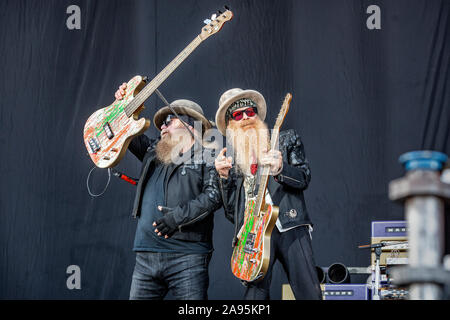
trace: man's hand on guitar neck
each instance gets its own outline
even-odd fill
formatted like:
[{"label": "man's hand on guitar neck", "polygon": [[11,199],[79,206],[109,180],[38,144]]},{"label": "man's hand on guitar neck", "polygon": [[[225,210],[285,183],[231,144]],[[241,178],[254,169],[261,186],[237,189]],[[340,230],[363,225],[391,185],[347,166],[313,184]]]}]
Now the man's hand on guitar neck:
[{"label": "man's hand on guitar neck", "polygon": [[118,100],[121,100],[125,94],[125,91],[127,87],[127,83],[123,83],[116,92],[115,94],[115,98]]},{"label": "man's hand on guitar neck", "polygon": [[275,176],[279,174],[282,171],[283,167],[283,160],[282,153],[278,150],[264,150],[260,162],[260,164],[264,166],[266,165],[270,166],[270,174]]},{"label": "man's hand on guitar neck", "polygon": [[216,170],[219,174],[220,177],[226,179],[228,178],[229,171],[232,167],[232,157],[227,157],[224,155],[227,149],[228,148],[223,148],[215,160],[215,166]]}]

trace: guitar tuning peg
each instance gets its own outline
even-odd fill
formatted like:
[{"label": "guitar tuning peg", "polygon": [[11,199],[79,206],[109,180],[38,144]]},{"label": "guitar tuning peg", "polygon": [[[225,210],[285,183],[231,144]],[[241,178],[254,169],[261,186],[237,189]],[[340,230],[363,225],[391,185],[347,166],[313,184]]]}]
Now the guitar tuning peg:
[{"label": "guitar tuning peg", "polygon": [[223,13],[219,10],[217,10],[217,15],[221,15]]},{"label": "guitar tuning peg", "polygon": [[204,24],[208,25],[209,24],[212,22],[210,19],[206,19],[205,21],[204,19]]},{"label": "guitar tuning peg", "polygon": [[228,6],[226,5],[224,5],[225,10],[230,10]]},{"label": "guitar tuning peg", "polygon": [[215,20],[217,18],[217,14],[213,14],[211,17],[211,20]]}]

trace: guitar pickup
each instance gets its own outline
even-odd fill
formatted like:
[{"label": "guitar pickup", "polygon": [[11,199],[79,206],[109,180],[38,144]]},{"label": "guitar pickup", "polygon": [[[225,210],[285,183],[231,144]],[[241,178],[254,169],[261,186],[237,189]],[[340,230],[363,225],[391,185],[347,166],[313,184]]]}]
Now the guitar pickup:
[{"label": "guitar pickup", "polygon": [[252,233],[248,233],[247,238],[243,251],[250,254],[254,253],[253,248],[254,250],[254,243],[256,238],[256,234]]},{"label": "guitar pickup", "polygon": [[89,139],[89,145],[93,154],[97,153],[101,148],[99,142],[96,137],[92,137],[94,138]]},{"label": "guitar pickup", "polygon": [[109,122],[106,122],[103,127],[106,134],[108,138],[109,139],[111,140],[114,136],[114,134],[110,126]]}]

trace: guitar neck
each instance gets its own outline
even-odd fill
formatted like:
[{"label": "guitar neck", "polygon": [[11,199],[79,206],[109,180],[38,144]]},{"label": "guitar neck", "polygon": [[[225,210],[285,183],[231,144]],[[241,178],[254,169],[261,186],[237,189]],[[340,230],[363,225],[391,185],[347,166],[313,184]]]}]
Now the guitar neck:
[{"label": "guitar neck", "polygon": [[[256,211],[259,215],[259,212],[263,209],[262,207],[264,202],[266,190],[270,173],[270,166],[264,166],[261,173],[260,184],[258,190],[256,202],[256,207],[257,211]],[[279,128],[274,128],[272,132],[271,141],[271,150],[274,150],[279,136]]]},{"label": "guitar neck", "polygon": [[199,35],[180,53],[154,78],[151,82],[147,84],[131,102],[125,107],[125,111],[128,117],[130,117],[154,92],[170,75],[203,41]]},{"label": "guitar neck", "polygon": [[[292,99],[292,94],[288,93],[285,98],[282,106],[277,118],[271,137],[271,150],[275,150],[276,145],[278,141],[279,135],[279,131],[282,124],[289,109],[289,106]],[[260,183],[257,196],[256,205],[257,214],[259,215],[262,209],[264,203],[266,190],[268,182],[270,171],[270,166],[264,166],[262,169]]]}]

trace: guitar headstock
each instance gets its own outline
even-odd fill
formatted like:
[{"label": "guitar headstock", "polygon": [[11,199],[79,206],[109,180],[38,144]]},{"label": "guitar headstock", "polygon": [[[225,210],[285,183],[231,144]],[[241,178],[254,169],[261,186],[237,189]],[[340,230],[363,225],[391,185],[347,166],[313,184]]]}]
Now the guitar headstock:
[{"label": "guitar headstock", "polygon": [[218,10],[217,13],[213,14],[210,19],[207,19],[203,22],[207,25],[202,28],[202,30],[200,36],[201,40],[205,40],[206,39],[212,35],[220,31],[225,23],[229,21],[233,18],[233,13],[229,10],[227,6],[225,6],[226,11],[222,13],[222,12]]},{"label": "guitar headstock", "polygon": [[286,95],[279,113],[276,120],[275,124],[274,129],[279,129],[284,121],[287,113],[289,110],[290,104],[292,100],[292,95],[291,93],[287,93],[287,95]]}]

